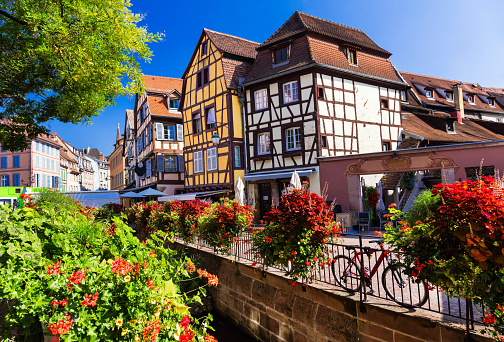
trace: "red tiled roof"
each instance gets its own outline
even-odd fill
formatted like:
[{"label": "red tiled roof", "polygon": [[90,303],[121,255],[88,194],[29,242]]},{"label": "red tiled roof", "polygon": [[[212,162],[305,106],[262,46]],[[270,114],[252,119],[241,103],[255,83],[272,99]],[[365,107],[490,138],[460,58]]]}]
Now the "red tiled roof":
[{"label": "red tiled roof", "polygon": [[[441,105],[453,107],[454,111],[454,102],[446,100],[445,96],[445,91],[453,91],[453,86],[457,84],[461,84],[463,92],[469,94],[474,94],[474,105],[464,100],[464,110],[481,111],[487,111],[500,112],[504,113],[504,107],[496,103],[496,106],[491,106],[482,100],[492,95],[479,85],[467,82],[461,82],[453,80],[445,79],[429,76],[421,75],[405,72],[401,72],[403,77],[412,88],[411,91],[415,92],[419,99],[429,105]],[[434,99],[427,98],[422,91],[426,87],[434,89]]]},{"label": "red tiled roof", "polygon": [[389,59],[364,52],[359,51],[358,56],[358,66],[354,66],[349,63],[343,48],[337,44],[308,36],[304,36],[294,40],[291,44],[291,50],[289,63],[282,66],[273,68],[273,62],[270,50],[260,50],[253,66],[245,81],[249,82],[253,81],[311,64],[321,64],[339,68],[364,75],[377,77],[397,82],[403,82],[396,73]]},{"label": "red tiled roof", "polygon": [[258,43],[238,37],[214,31],[208,29],[204,29],[204,31],[209,38],[216,47],[222,52],[242,57],[253,59],[255,58],[257,53],[256,48],[260,45]]},{"label": "red tiled roof", "polygon": [[153,115],[162,115],[164,116],[177,118],[182,117],[182,113],[170,113],[168,108],[167,99],[163,97],[159,96],[148,96],[148,101],[150,113]]},{"label": "red tiled roof", "polygon": [[146,75],[142,75],[146,87],[148,91],[161,92],[165,93],[171,91],[175,89],[181,92],[182,88],[183,80],[178,78],[165,77],[157,76]]},{"label": "red tiled roof", "polygon": [[[430,142],[447,143],[480,142],[485,141],[504,140],[504,125],[496,122],[487,122],[496,128],[490,129],[486,126],[486,122],[482,120],[464,119],[462,123],[454,122],[455,134],[446,132],[446,120],[453,120],[449,115],[444,113],[426,114],[419,114],[403,113],[402,127],[405,131],[422,137]],[[500,134],[498,129],[502,129]]]},{"label": "red tiled roof", "polygon": [[394,81],[403,82],[396,73],[389,59],[362,52],[358,52],[358,66],[351,65],[349,63],[344,50],[339,46],[328,42],[313,38],[308,37],[309,45],[313,61],[317,63],[333,66],[368,75],[370,75]]},{"label": "red tiled roof", "polygon": [[332,38],[338,41],[362,48],[369,49],[389,57],[391,54],[380,47],[363,32],[360,30],[316,17],[297,11],[276,31],[276,32],[260,45],[260,49],[266,48],[303,32],[311,32]]},{"label": "red tiled roof", "polygon": [[222,62],[224,75],[227,88],[234,88],[239,85],[238,83],[240,78],[245,78],[253,64],[249,63],[226,58],[222,58]]}]

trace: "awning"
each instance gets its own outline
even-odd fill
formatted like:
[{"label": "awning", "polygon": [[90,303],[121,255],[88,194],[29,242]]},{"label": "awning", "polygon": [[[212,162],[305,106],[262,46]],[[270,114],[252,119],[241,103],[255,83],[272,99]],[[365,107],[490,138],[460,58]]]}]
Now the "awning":
[{"label": "awning", "polygon": [[244,175],[244,180],[246,181],[263,180],[283,178],[289,179],[291,178],[294,171],[298,171],[297,172],[300,177],[305,176],[310,176],[314,170],[315,169],[302,169],[298,170],[285,171],[277,172],[263,172]]},{"label": "awning", "polygon": [[192,193],[188,193],[176,195],[159,197],[157,202],[176,201],[174,200],[182,201],[189,200],[193,200],[197,198],[201,198],[206,197],[217,194],[230,192],[233,190],[219,190],[215,191],[197,192]]}]

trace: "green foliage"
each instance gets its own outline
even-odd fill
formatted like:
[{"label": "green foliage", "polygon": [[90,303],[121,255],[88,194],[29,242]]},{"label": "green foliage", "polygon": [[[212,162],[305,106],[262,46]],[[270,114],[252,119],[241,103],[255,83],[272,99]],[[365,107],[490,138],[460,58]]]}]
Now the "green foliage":
[{"label": "green foliage", "polygon": [[44,208],[54,208],[55,212],[71,211],[75,211],[80,207],[78,203],[73,199],[69,196],[53,190],[49,189],[42,189],[33,199],[33,205],[37,207]]},{"label": "green foliage", "polygon": [[264,229],[255,230],[252,235],[252,247],[251,251],[254,255],[263,257],[265,265],[275,264],[290,267],[286,273],[291,277],[290,283],[295,285],[298,278],[313,279],[317,264],[323,264],[328,261],[325,242],[331,233],[336,235],[340,231],[334,220],[332,213],[322,197],[306,191],[307,190],[294,190],[290,193],[282,195],[278,209],[274,209],[267,214],[265,218],[267,223]]},{"label": "green foliage", "polygon": [[131,3],[127,0],[80,0],[49,0],[45,1],[31,0],[0,0],[0,119],[7,118],[8,122],[0,124],[0,142],[3,148],[13,151],[26,148],[28,141],[48,130],[43,125],[51,119],[72,123],[89,122],[106,107],[113,104],[118,95],[128,95],[140,92],[143,86],[139,64],[140,60],[149,61],[152,54],[146,43],[158,41],[161,36],[148,33],[146,28],[137,26],[143,16],[130,12]]},{"label": "green foliage", "polygon": [[433,195],[430,190],[423,190],[417,197],[414,202],[411,206],[408,211],[407,220],[411,226],[415,225],[418,220],[424,222],[430,218],[434,215],[441,204],[441,198],[437,195]]},{"label": "green foliage", "polygon": [[[206,332],[207,321],[192,320],[187,314],[188,304],[199,300],[198,287],[187,290],[193,292],[190,298],[181,292],[178,283],[200,278],[191,274],[196,270],[190,259],[164,247],[170,238],[161,232],[153,236],[143,244],[134,237],[130,228],[117,217],[112,218],[112,230],[110,225],[88,218],[79,211],[58,210],[44,202],[41,207],[20,209],[14,212],[0,206],[0,293],[0,297],[9,304],[2,331],[5,338],[16,327],[21,335],[29,335],[40,320],[54,334],[60,335],[61,341],[108,341],[131,340],[172,340],[175,336],[190,335],[193,330],[196,338],[201,341]],[[217,278],[207,273],[198,271],[199,275],[210,279],[216,286]],[[191,324],[182,329],[180,323],[189,319]]]},{"label": "green foliage", "polygon": [[229,253],[232,245],[237,239],[237,235],[251,225],[253,218],[252,209],[248,206],[240,205],[238,201],[232,200],[225,198],[218,202],[212,204],[206,214],[201,216],[199,234],[209,245],[216,248],[222,252]]},{"label": "green foliage", "polygon": [[[492,334],[498,339],[498,334],[504,334],[504,195],[501,182],[485,176],[482,180],[457,182],[453,184],[441,184],[435,186],[431,197],[425,195],[417,203],[417,210],[426,215],[413,225],[401,220],[397,229],[388,226],[385,240],[394,248],[405,252],[404,266],[412,275],[441,287],[448,296],[469,299],[478,304],[483,304],[489,309],[484,318],[484,323],[493,326]],[[391,207],[390,211],[394,220],[404,215],[399,211]],[[406,217],[411,223],[416,220],[415,214]]]},{"label": "green foliage", "polygon": [[400,184],[401,188],[409,190],[413,190],[415,185],[415,172],[410,171],[404,173],[400,181]]}]

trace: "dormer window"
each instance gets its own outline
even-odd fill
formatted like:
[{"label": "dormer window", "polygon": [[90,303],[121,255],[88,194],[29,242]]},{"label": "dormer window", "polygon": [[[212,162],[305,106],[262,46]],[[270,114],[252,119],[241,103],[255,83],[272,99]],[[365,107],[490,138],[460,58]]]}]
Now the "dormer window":
[{"label": "dormer window", "polygon": [[287,64],[289,61],[290,46],[285,46],[274,50],[273,57],[274,58],[273,62],[274,66],[277,66]]},{"label": "dormer window", "polygon": [[430,99],[434,99],[434,94],[432,89],[430,89],[426,88],[425,91],[425,96]]},{"label": "dormer window", "polygon": [[488,104],[493,107],[495,107],[495,99],[491,97],[488,97]]},{"label": "dormer window", "polygon": [[446,123],[446,129],[448,133],[452,133],[452,134],[456,133],[455,130],[454,120],[447,120]]},{"label": "dormer window", "polygon": [[402,102],[406,102],[407,100],[407,96],[406,91],[402,91],[400,92],[401,100]]},{"label": "dormer window", "polygon": [[349,64],[354,65],[358,65],[357,52],[357,50],[352,48],[347,48],[347,57]]},{"label": "dormer window", "polygon": [[170,99],[169,101],[170,105],[170,109],[177,109],[178,111],[179,105],[179,100],[177,99]]},{"label": "dormer window", "polygon": [[474,104],[474,95],[470,94],[467,94],[467,102],[471,104]]},{"label": "dormer window", "polygon": [[451,91],[446,91],[446,100],[449,101],[454,101],[454,93]]}]

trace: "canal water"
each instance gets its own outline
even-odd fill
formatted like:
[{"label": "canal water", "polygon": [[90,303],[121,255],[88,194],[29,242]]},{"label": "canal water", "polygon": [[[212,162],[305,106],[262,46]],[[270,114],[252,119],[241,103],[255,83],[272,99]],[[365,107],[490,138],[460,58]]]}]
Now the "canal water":
[{"label": "canal water", "polygon": [[211,313],[213,317],[213,321],[211,325],[215,330],[214,332],[208,331],[220,342],[256,342],[260,341],[252,337],[243,331],[235,325],[232,321],[215,311]]}]

